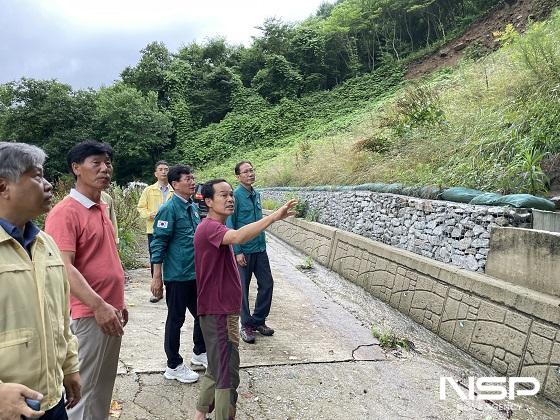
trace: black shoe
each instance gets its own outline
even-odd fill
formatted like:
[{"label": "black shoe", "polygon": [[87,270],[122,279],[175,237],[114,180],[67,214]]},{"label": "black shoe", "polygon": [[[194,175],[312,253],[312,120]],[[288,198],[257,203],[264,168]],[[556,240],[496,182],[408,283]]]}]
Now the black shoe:
[{"label": "black shoe", "polygon": [[255,335],[255,331],[252,327],[248,326],[243,326],[240,331],[240,335],[243,341],[244,341],[251,344],[255,343],[255,339],[256,339]]},{"label": "black shoe", "polygon": [[256,327],[256,331],[265,336],[271,336],[273,335],[275,331],[271,328],[266,325],[267,324],[263,324]]},{"label": "black shoe", "polygon": [[156,303],[160,301],[163,297],[159,297],[159,298],[155,296],[151,296],[149,300],[149,302],[154,303]]}]

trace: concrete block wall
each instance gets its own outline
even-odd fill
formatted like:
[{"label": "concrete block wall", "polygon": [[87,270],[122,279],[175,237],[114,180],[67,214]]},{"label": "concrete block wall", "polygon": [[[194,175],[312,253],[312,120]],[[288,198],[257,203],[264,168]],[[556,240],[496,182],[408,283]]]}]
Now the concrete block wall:
[{"label": "concrete block wall", "polygon": [[304,220],[291,218],[270,226],[269,231],[344,277],[362,287],[374,296],[389,304],[440,336],[491,367],[501,374],[509,376],[535,376],[541,383],[541,393],[551,400],[560,403],[560,298],[535,291],[478,273],[471,272],[374,241],[358,235]]},{"label": "concrete block wall", "polygon": [[551,232],[539,230],[515,228],[495,228],[492,233],[490,243],[490,250],[485,271],[487,275],[529,288],[536,291],[560,297],[560,232]]},{"label": "concrete block wall", "polygon": [[554,212],[538,210],[533,210],[533,229],[548,231],[553,232],[560,232],[560,212]]}]

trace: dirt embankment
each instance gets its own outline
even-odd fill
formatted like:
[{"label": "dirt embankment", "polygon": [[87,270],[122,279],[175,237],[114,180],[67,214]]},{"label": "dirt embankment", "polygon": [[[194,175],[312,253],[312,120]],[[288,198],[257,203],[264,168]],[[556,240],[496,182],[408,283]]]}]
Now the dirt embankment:
[{"label": "dirt embankment", "polygon": [[530,22],[543,20],[550,16],[553,8],[560,5],[560,0],[505,0],[497,5],[487,14],[473,23],[463,35],[449,42],[437,51],[411,63],[406,74],[407,79],[419,78],[441,68],[455,65],[464,55],[466,48],[474,44],[482,51],[494,51],[500,46],[492,34],[499,31],[503,31],[507,24],[512,24],[518,32],[524,32]]}]

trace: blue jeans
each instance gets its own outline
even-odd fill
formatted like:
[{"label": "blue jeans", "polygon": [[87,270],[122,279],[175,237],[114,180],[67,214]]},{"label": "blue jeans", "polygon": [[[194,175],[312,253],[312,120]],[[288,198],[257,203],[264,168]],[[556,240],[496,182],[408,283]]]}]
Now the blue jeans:
[{"label": "blue jeans", "polygon": [[[270,311],[272,301],[273,289],[273,281],[267,251],[245,254],[247,265],[244,267],[238,266],[241,281],[243,296],[240,316],[242,326],[256,327],[264,324]],[[249,288],[253,273],[257,280],[257,295],[253,313],[251,316],[249,301]]]}]

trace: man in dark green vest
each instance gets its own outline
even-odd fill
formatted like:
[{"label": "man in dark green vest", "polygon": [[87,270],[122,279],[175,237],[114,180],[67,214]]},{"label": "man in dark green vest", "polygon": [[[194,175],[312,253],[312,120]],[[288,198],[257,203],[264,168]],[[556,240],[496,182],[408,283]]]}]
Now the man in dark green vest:
[{"label": "man in dark green vest", "polygon": [[180,331],[185,319],[187,308],[194,318],[193,339],[194,345],[191,364],[207,367],[206,348],[197,313],[197,294],[194,261],[194,235],[200,219],[197,208],[191,199],[195,189],[195,180],[191,167],[184,165],[175,165],[170,168],[167,177],[174,191],[173,197],[162,205],[154,218],[153,237],[151,245],[151,262],[154,266],[151,290],[155,297],[162,297],[164,283],[166,291],[165,295],[168,312],[165,329],[164,346],[167,357],[167,367],[163,377],[167,379],[174,379],[184,383],[191,383],[198,380],[198,374],[185,365],[179,352],[180,344]]},{"label": "man in dark green vest", "polygon": [[[266,319],[270,311],[273,292],[273,280],[266,248],[265,232],[261,233],[246,244],[233,246],[240,276],[243,294],[241,312],[241,338],[248,343],[254,343],[256,331],[265,336],[274,335],[274,330],[266,325]],[[241,161],[235,167],[235,174],[240,183],[234,192],[235,202],[234,213],[228,218],[227,226],[237,230],[262,218],[261,194],[252,187],[255,181],[255,171],[250,161]],[[253,312],[251,315],[249,301],[249,287],[253,273],[257,280],[258,291]]]}]

